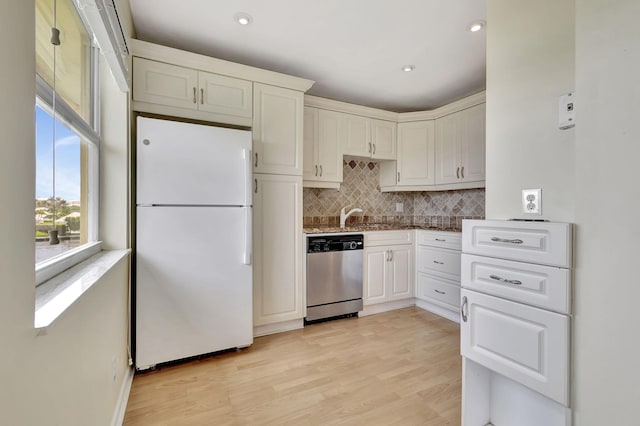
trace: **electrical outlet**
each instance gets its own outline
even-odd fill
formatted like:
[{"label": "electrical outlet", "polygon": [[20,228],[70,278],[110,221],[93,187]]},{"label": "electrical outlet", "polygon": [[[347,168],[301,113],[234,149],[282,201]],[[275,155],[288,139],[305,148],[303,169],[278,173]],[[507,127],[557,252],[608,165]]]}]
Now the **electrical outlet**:
[{"label": "electrical outlet", "polygon": [[522,190],[522,205],[524,214],[537,215],[542,215],[541,202],[541,189],[526,189]]},{"label": "electrical outlet", "polygon": [[405,210],[404,209],[403,203],[396,203],[395,207],[395,211],[401,213]]}]

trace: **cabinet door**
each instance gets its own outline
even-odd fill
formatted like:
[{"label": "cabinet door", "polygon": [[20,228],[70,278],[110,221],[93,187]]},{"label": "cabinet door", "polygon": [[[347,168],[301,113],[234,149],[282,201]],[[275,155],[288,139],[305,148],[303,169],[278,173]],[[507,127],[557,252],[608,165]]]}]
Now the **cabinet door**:
[{"label": "cabinet door", "polygon": [[371,119],[370,122],[371,128],[372,158],[390,160],[396,160],[396,123],[382,120]]},{"label": "cabinet door", "polygon": [[461,169],[460,174],[461,178],[460,181],[466,182],[481,181],[485,179],[485,104],[481,104],[463,111],[462,135],[460,141],[460,158]]},{"label": "cabinet door", "polygon": [[389,265],[389,255],[387,247],[377,247],[365,248],[364,253],[364,279],[363,304],[368,305],[383,302],[388,300],[387,286]]},{"label": "cabinet door", "polygon": [[316,160],[317,156],[318,132],[318,123],[319,109],[305,106],[304,109],[304,118],[303,155],[303,175],[305,182],[306,180],[317,181],[319,173],[318,166]]},{"label": "cabinet door", "polygon": [[258,83],[254,83],[254,115],[253,119],[254,155],[254,172],[288,175],[302,175],[303,108],[303,93],[297,91]]},{"label": "cabinet door", "polygon": [[433,121],[423,121],[421,122],[402,123],[398,124],[397,159],[397,183],[400,185],[431,185],[435,183],[435,141],[435,126]]},{"label": "cabinet door", "polygon": [[370,119],[364,117],[348,114],[344,114],[345,137],[344,154],[363,157],[370,157],[372,152],[370,128]]},{"label": "cabinet door", "polygon": [[135,57],[133,57],[133,100],[137,101],[195,110],[197,109],[197,96],[198,74],[196,70]]},{"label": "cabinet door", "polygon": [[413,297],[413,278],[414,273],[413,262],[413,252],[411,246],[389,246],[390,262],[389,283],[389,300],[395,300]]},{"label": "cabinet door", "polygon": [[566,406],[569,402],[569,317],[541,309],[463,289],[462,290],[461,355],[526,386]]},{"label": "cabinet door", "polygon": [[253,87],[252,82],[248,81],[205,72],[198,72],[199,94],[199,101],[198,110],[227,115],[251,118],[253,109],[252,96]]},{"label": "cabinet door", "polygon": [[320,110],[318,118],[317,161],[319,170],[318,179],[322,181],[342,182],[343,176],[342,156],[344,133],[343,122],[344,124],[343,114],[325,110]]},{"label": "cabinet door", "polygon": [[302,178],[293,176],[263,175],[254,175],[254,221],[253,225],[254,265],[254,326],[299,319],[303,318],[303,299],[301,257],[303,253],[301,232],[302,202]]},{"label": "cabinet door", "polygon": [[460,121],[458,113],[454,113],[436,120],[435,125],[436,140],[435,145],[435,184],[442,184],[457,183],[460,179],[460,170],[459,157]]}]

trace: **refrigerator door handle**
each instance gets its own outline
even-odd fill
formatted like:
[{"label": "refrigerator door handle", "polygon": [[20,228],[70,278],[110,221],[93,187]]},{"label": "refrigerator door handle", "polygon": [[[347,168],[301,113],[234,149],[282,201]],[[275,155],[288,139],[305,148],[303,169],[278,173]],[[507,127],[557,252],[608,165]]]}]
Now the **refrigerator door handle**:
[{"label": "refrigerator door handle", "polygon": [[245,206],[252,206],[252,170],[253,170],[251,162],[252,158],[252,150],[243,149],[244,166],[245,188]]},{"label": "refrigerator door handle", "polygon": [[243,264],[248,265],[252,265],[252,211],[251,207],[243,207],[244,212],[245,216],[245,229],[243,259]]}]

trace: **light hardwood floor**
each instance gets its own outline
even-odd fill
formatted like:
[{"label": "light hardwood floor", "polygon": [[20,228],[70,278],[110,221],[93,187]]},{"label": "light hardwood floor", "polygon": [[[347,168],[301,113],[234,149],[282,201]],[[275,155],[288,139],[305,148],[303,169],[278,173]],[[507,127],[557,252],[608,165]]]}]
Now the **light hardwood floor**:
[{"label": "light hardwood floor", "polygon": [[139,425],[411,425],[444,426],[460,424],[461,395],[461,358],[459,354],[459,328],[457,324],[417,308],[408,308],[361,318],[345,319],[308,326],[300,330],[257,338],[250,348],[135,376],[126,412],[124,424],[128,426]]}]

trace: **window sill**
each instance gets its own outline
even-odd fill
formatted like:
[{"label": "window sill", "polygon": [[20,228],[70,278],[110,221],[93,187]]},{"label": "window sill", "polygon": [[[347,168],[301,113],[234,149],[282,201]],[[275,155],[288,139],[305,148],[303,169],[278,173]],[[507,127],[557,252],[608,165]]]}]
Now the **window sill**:
[{"label": "window sill", "polygon": [[86,260],[52,278],[36,288],[36,297],[34,327],[39,335],[46,334],[46,329],[71,306],[90,288],[95,284],[118,263],[128,257],[131,250],[127,249],[102,251],[92,256]]}]

